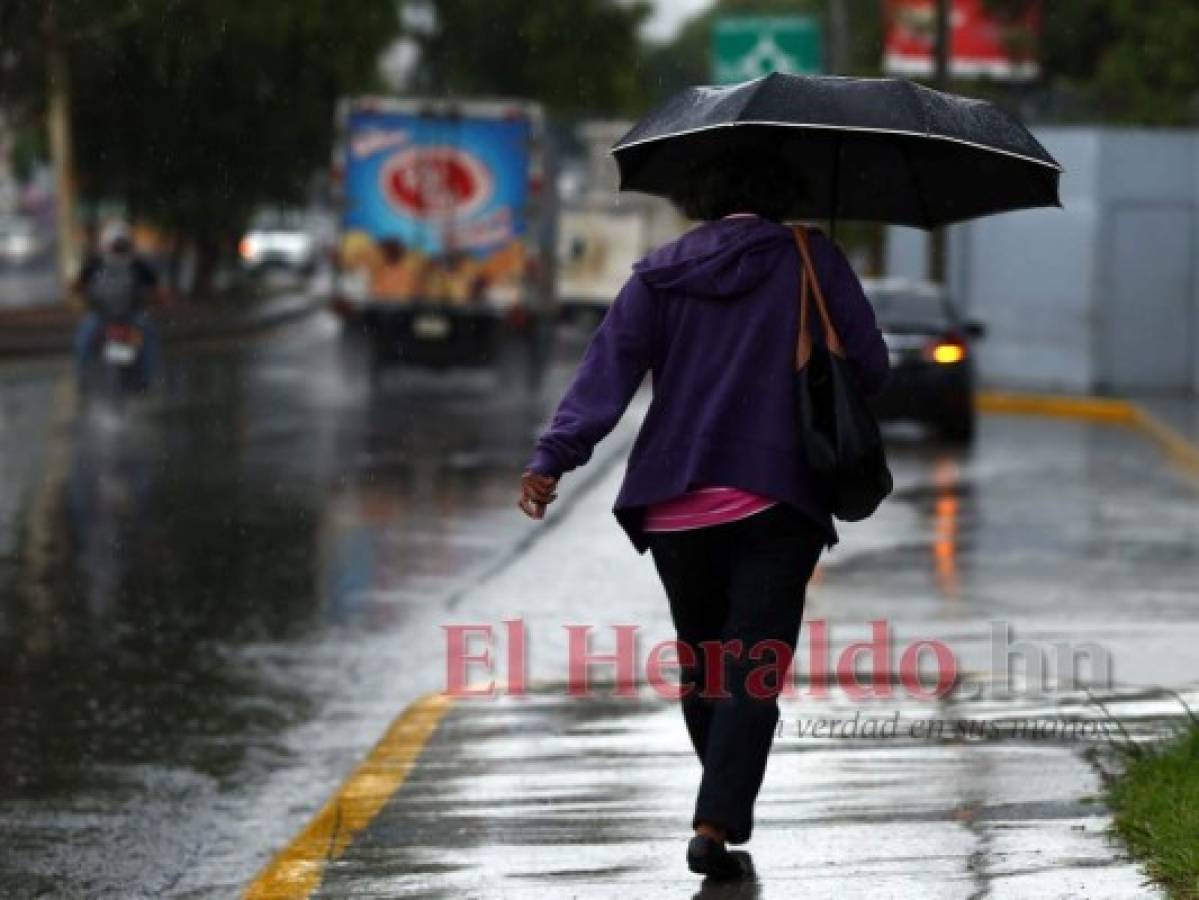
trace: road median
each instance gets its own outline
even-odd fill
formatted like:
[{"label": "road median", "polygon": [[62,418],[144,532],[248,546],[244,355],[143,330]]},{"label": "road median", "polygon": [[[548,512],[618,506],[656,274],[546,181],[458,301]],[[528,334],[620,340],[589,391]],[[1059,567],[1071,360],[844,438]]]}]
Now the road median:
[{"label": "road median", "polygon": [[[228,338],[262,331],[300,319],[324,307],[323,298],[301,293],[287,293],[251,301],[241,310],[227,306],[212,307],[201,304],[182,306],[153,313],[167,344],[183,344],[207,340]],[[62,304],[0,311],[0,358],[64,354],[70,352],[75,330],[84,313],[80,309]]]}]

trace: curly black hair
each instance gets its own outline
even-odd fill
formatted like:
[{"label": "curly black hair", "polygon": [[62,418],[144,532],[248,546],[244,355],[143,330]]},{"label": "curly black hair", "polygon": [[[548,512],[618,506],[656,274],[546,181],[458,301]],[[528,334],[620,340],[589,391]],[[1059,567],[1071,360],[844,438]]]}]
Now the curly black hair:
[{"label": "curly black hair", "polygon": [[727,149],[693,162],[683,181],[686,186],[670,196],[672,202],[688,219],[710,221],[735,213],[750,212],[779,223],[792,215],[800,199],[801,189],[796,177],[777,152],[759,144]]}]

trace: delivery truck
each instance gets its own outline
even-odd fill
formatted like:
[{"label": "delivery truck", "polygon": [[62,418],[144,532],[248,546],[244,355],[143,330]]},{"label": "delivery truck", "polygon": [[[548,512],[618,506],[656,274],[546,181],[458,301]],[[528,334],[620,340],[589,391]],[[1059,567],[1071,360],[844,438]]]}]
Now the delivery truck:
[{"label": "delivery truck", "polygon": [[536,104],[519,101],[438,101],[369,97],[345,101],[339,113],[340,133],[336,178],[341,186],[341,223],[335,266],[333,305],[351,331],[363,337],[374,371],[393,363],[428,367],[493,365],[504,355],[506,346],[519,348],[534,362],[555,312],[556,193],[542,111]]},{"label": "delivery truck", "polygon": [[598,324],[633,271],[634,264],[655,247],[674,239],[689,226],[666,200],[642,194],[618,192],[619,174],[610,149],[633,125],[629,121],[596,120],[582,124],[576,132],[583,151],[577,162],[578,189],[563,193],[558,231],[558,296],[561,318],[580,324],[588,333]]}]

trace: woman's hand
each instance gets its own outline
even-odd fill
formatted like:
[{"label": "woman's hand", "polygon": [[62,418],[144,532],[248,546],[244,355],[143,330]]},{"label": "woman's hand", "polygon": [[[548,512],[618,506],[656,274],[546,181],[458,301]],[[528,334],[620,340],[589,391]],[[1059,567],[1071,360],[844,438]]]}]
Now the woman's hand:
[{"label": "woman's hand", "polygon": [[521,478],[521,497],[518,503],[519,508],[528,516],[533,519],[539,520],[544,518],[546,508],[557,496],[555,491],[558,481],[556,477],[525,471]]}]

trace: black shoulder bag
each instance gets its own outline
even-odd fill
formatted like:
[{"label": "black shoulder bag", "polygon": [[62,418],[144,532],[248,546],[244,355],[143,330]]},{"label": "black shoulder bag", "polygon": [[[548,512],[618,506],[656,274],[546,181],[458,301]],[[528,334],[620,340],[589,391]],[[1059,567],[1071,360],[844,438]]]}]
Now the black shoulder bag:
[{"label": "black shoulder bag", "polygon": [[[802,263],[800,301],[800,320],[795,358],[794,395],[800,448],[835,517],[850,523],[870,517],[894,486],[887,463],[878,423],[861,391],[830,318],[812,262],[806,229],[796,226],[794,232]],[[809,326],[809,295],[813,297],[823,326],[824,340],[814,345]]]}]

